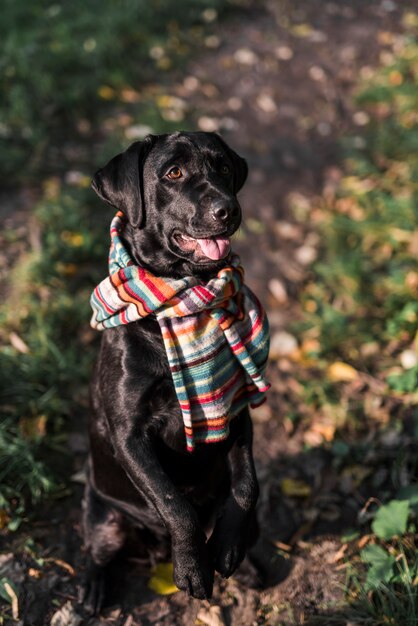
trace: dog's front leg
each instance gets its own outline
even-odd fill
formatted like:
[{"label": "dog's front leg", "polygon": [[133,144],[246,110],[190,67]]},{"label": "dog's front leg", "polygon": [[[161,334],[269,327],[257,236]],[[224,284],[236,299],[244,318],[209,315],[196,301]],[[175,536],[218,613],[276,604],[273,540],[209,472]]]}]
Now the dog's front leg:
[{"label": "dog's front leg", "polygon": [[119,433],[116,439],[115,450],[116,456],[135,487],[155,509],[170,533],[172,542],[172,555],[174,567],[174,581],[178,588],[188,592],[194,597],[199,599],[210,598],[212,594],[214,570],[209,558],[206,543],[206,538],[195,511],[188,501],[180,494],[162,468],[154,451],[152,441],[147,436],[123,439]]},{"label": "dog's front leg", "polygon": [[249,413],[246,408],[231,423],[231,434],[234,438],[234,442],[228,454],[228,460],[231,482],[230,492],[225,502],[209,542],[209,548],[215,564],[215,569],[224,577],[230,577],[243,559],[248,546],[251,542],[250,533],[256,526],[255,509],[259,491],[254,465],[252,451],[252,425]]}]

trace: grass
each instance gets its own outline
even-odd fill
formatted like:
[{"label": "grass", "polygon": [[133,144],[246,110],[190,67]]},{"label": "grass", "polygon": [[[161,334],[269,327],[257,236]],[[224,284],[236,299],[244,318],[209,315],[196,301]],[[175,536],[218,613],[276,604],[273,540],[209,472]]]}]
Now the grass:
[{"label": "grass", "polygon": [[5,181],[19,182],[45,175],[46,171],[63,172],[72,158],[67,155],[77,149],[78,159],[86,162],[94,156],[90,146],[103,135],[103,125],[109,117],[114,117],[115,103],[123,101],[125,111],[131,109],[138,120],[138,112],[148,108],[148,118],[164,129],[164,116],[160,115],[160,108],[149,94],[149,87],[155,84],[158,73],[158,85],[163,85],[169,71],[176,70],[203,41],[208,21],[214,20],[231,7],[227,0],[182,0],[179,4],[166,0],[100,0],[76,1],[70,4],[60,0],[49,4],[39,0],[22,3],[6,0],[2,13],[0,36],[2,47],[0,55],[0,154]]},{"label": "grass", "polygon": [[[315,211],[315,227],[323,243],[319,259],[302,295],[304,321],[299,330],[301,343],[300,370],[306,423],[323,418],[331,421],[332,435],[325,444],[331,450],[341,471],[357,463],[371,472],[360,481],[359,493],[388,503],[367,516],[374,519],[372,526],[358,524],[361,534],[353,543],[347,566],[350,573],[347,585],[348,610],[323,619],[323,623],[341,623],[344,618],[360,625],[377,624],[411,625],[417,623],[418,599],[416,517],[413,505],[397,499],[400,487],[415,492],[417,468],[412,437],[417,436],[418,412],[418,302],[417,243],[418,221],[418,62],[417,15],[410,13],[404,18],[410,34],[393,39],[393,52],[386,55],[386,64],[358,88],[357,102],[368,122],[365,134],[345,139],[346,161],[344,175],[336,193],[323,199]],[[379,485],[377,476],[381,464],[392,464],[385,485]],[[382,439],[386,436],[398,442],[382,448]],[[379,520],[385,517],[386,533]],[[374,460],[367,460],[373,450]],[[368,542],[368,549],[360,550]]]},{"label": "grass", "polygon": [[[106,215],[98,211],[91,193],[83,189],[61,189],[57,186],[53,196],[44,200],[36,207],[35,214],[42,231],[42,247],[40,252],[22,260],[14,272],[13,283],[19,287],[12,291],[11,301],[0,322],[2,383],[0,392],[2,415],[0,430],[0,507],[3,511],[3,524],[6,520],[14,528],[24,513],[27,499],[33,503],[56,487],[59,480],[45,462],[53,450],[63,449],[63,434],[71,420],[81,419],[85,413],[86,401],[86,389],[93,351],[90,345],[92,338],[87,332],[89,291],[106,257],[105,225]],[[11,332],[25,343],[12,346],[8,339]],[[14,307],[14,298],[19,304]]]}]

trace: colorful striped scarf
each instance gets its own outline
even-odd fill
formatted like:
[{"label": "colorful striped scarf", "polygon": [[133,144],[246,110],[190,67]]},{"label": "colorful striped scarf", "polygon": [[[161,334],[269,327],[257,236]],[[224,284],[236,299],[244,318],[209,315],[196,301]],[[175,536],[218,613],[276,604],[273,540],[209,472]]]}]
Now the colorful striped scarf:
[{"label": "colorful striped scarf", "polygon": [[95,289],[91,297],[93,312],[91,327],[102,330],[136,321],[154,313],[159,323],[171,373],[184,422],[187,450],[193,451],[197,442],[217,442],[227,438],[229,431],[229,420],[238,415],[246,405],[257,406],[263,402],[265,393],[269,387],[264,378],[269,346],[269,335],[267,317],[257,298],[244,283],[244,273],[237,256],[233,256],[230,265],[219,271],[216,277],[205,283],[193,276],[176,279],[157,277],[134,264],[120,237],[125,224],[124,214],[119,211],[111,223],[111,245],[109,257],[109,275]]}]

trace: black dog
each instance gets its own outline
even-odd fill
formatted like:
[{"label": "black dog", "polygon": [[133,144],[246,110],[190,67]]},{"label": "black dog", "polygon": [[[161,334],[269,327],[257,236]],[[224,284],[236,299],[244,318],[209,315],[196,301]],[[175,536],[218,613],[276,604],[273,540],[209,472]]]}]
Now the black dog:
[{"label": "black dog", "polygon": [[[232,574],[257,536],[255,512],[258,490],[252,455],[252,428],[248,409],[231,421],[229,438],[223,442],[199,445],[192,454],[186,451],[184,427],[170,372],[158,322],[150,315],[145,319],[105,331],[92,385],[91,453],[89,474],[84,503],[84,539],[90,554],[90,564],[81,602],[91,611],[99,611],[103,598],[105,568],[124,544],[129,528],[146,529],[149,545],[171,541],[175,585],[197,598],[211,597],[215,570],[226,578]],[[229,252],[229,238],[241,224],[241,211],[236,195],[247,177],[247,164],[214,133],[177,133],[150,137],[135,143],[96,173],[92,187],[103,200],[123,211],[128,220],[123,241],[136,263],[159,276],[176,277],[195,275],[208,279],[225,265]]]}]

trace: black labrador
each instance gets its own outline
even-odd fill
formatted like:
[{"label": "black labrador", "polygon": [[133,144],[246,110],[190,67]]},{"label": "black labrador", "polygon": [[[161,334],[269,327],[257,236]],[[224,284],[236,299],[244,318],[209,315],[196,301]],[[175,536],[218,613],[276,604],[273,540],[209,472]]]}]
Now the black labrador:
[{"label": "black labrador", "polygon": [[[258,489],[252,454],[252,427],[248,410],[244,410],[232,421],[228,439],[220,443],[200,444],[193,453],[187,453],[183,423],[171,376],[158,322],[150,315],[145,319],[105,331],[91,387],[92,412],[90,426],[91,449],[88,479],[84,501],[84,540],[89,553],[89,563],[81,601],[86,609],[97,613],[103,601],[105,569],[124,545],[131,528],[141,529],[149,548],[158,545],[171,546],[175,584],[196,598],[211,598],[215,570],[228,578],[243,560],[247,549],[256,539],[258,534],[255,512]],[[241,223],[241,210],[236,195],[247,178],[247,165],[217,134],[199,132],[181,133],[147,137],[132,145],[96,173],[92,185],[97,194],[107,203],[123,211],[128,220],[124,235],[124,243],[137,264],[160,276],[177,277],[195,275],[208,279],[226,264],[230,250],[229,239]]]}]

